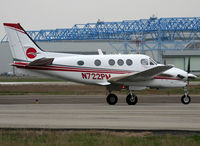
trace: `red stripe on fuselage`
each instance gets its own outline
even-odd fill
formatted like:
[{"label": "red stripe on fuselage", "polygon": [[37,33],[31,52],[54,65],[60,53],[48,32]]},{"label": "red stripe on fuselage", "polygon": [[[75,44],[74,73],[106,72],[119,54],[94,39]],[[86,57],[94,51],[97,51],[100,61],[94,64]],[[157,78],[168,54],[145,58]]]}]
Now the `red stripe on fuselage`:
[{"label": "red stripe on fuselage", "polygon": [[[30,63],[19,62],[15,62],[13,65],[19,68],[30,69],[43,70],[60,71],[77,72],[84,72],[101,73],[107,73],[118,74],[133,73],[132,71],[125,71],[113,70],[109,70],[93,69],[88,69],[82,68],[70,67],[54,66],[26,66]],[[157,76],[158,77],[154,77],[154,79],[158,79],[173,80],[181,80],[177,78],[171,78],[167,77]]]},{"label": "red stripe on fuselage", "polygon": [[125,71],[113,70],[109,70],[93,69],[79,68],[73,67],[69,67],[55,66],[51,65],[53,66],[27,66],[28,64],[29,63],[15,62],[13,65],[20,68],[31,69],[46,70],[60,71],[64,71],[79,72],[88,72],[103,73],[109,73],[118,74],[131,73],[131,71]]},{"label": "red stripe on fuselage", "polygon": [[153,78],[156,79],[160,79],[173,80],[181,80],[177,78],[171,78],[158,76]]}]

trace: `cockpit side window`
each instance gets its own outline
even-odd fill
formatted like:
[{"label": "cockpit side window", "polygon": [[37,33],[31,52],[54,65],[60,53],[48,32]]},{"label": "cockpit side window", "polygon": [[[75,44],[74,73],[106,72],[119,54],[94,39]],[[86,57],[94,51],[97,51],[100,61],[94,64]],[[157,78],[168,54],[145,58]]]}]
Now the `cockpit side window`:
[{"label": "cockpit side window", "polygon": [[141,64],[144,65],[148,65],[148,59],[141,59]]}]

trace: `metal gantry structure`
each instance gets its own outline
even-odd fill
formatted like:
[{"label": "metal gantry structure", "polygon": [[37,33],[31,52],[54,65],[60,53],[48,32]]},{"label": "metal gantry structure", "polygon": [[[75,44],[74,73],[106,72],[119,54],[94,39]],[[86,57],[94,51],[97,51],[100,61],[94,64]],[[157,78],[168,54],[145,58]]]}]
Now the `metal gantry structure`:
[{"label": "metal gantry structure", "polygon": [[[108,41],[114,48],[114,43],[123,42],[124,46],[122,48],[125,54],[130,51],[138,51],[144,52],[148,50],[152,51],[153,50],[181,50],[189,47],[192,49],[198,49],[200,48],[191,47],[196,45],[190,45],[200,40],[200,17],[191,17],[169,18],[159,18],[151,17],[150,19],[130,20],[123,21],[119,22],[105,22],[99,21],[96,23],[76,24],[71,28],[58,29],[50,30],[27,31],[30,36],[36,41],[52,41],[75,40],[89,40],[93,41],[98,40]],[[1,42],[7,41],[6,35]],[[118,51],[120,51],[119,47],[115,49]]]}]

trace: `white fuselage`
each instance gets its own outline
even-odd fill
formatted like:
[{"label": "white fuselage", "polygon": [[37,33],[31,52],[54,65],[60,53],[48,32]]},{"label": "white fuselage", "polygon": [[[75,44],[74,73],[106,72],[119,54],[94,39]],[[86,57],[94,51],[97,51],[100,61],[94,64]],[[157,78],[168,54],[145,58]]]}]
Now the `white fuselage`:
[{"label": "white fuselage", "polygon": [[[67,56],[61,55],[63,56],[58,57],[59,55],[56,56],[51,66],[41,67],[40,66],[36,67],[29,68],[30,71],[36,72],[53,76],[64,79],[87,84],[106,85],[111,84],[108,82],[110,78],[120,76],[124,74],[140,72],[154,67],[159,65],[154,62],[149,56],[139,54],[135,54],[123,55],[118,54],[116,55],[77,55]],[[187,77],[187,72],[174,67],[168,70],[150,80],[146,81],[117,82],[117,84],[122,84],[126,86],[146,87],[155,88],[166,88],[181,87],[185,87],[187,83],[186,80],[178,78],[177,75],[180,74],[183,76]],[[52,56],[49,54],[50,58]]]},{"label": "white fuselage", "polygon": [[[195,80],[196,76],[190,73],[190,58],[188,61],[188,68],[187,72],[174,67],[171,65],[166,65],[158,64],[154,61],[148,56],[139,54],[119,55],[121,54],[111,55],[104,55],[101,50],[98,49],[99,55],[83,55],[59,53],[46,52],[39,47],[31,38],[19,23],[4,23],[5,30],[6,30],[14,62],[13,61],[13,65],[30,73],[35,73],[45,75],[87,84],[92,84],[106,86],[109,93],[106,99],[108,104],[113,105],[117,103],[118,99],[116,95],[111,92],[114,90],[120,90],[123,88],[129,89],[130,93],[126,98],[127,105],[135,105],[138,100],[137,96],[133,94],[133,90],[141,90],[147,88],[164,88],[185,87],[191,78]],[[183,104],[189,104],[191,100],[188,95],[187,88],[184,88],[184,94],[181,99]]]},{"label": "white fuselage", "polygon": [[[106,85],[116,84],[137,87],[142,90],[142,87],[164,88],[175,87],[182,87],[186,86],[189,74],[184,71],[179,69],[166,66],[168,69],[161,71],[161,67],[157,67],[158,65],[148,56],[139,54],[119,55],[121,54],[113,55],[103,55],[102,51],[99,52],[99,55],[79,55],[60,53],[45,52],[35,43],[21,26],[20,24],[16,23],[3,23],[8,36],[9,43],[14,61],[13,65],[19,68],[25,69],[31,72],[41,73],[45,75],[55,76],[64,79],[87,84]],[[141,77],[139,81],[134,78],[134,73],[136,75],[146,71],[146,69],[148,73]],[[130,78],[126,78],[126,80],[115,80],[117,82],[112,82],[115,78],[121,78],[130,75],[132,76],[131,81]],[[156,68],[160,68],[160,72],[155,71]],[[190,75],[191,77],[195,77],[194,75]]]}]

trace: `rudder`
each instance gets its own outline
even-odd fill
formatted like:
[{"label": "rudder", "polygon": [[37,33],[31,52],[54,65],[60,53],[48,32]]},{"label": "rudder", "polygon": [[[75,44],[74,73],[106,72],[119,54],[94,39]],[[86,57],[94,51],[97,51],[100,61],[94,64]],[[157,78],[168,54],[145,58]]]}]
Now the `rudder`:
[{"label": "rudder", "polygon": [[4,26],[7,33],[9,44],[9,45],[11,49],[12,55],[14,59],[15,60],[32,61],[36,60],[37,59],[41,58],[45,56],[45,52],[39,48],[39,47],[32,39],[27,33],[21,26],[19,23],[4,23]]}]

